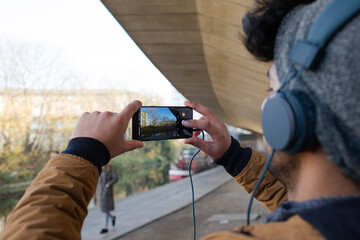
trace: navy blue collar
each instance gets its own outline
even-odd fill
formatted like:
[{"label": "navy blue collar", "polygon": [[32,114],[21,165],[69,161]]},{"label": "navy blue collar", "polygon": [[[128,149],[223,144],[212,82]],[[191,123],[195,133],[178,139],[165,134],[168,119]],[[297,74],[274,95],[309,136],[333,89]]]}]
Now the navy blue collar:
[{"label": "navy blue collar", "polygon": [[360,195],[358,196],[351,196],[331,197],[314,199],[302,202],[293,202],[289,201],[284,203],[267,217],[266,222],[274,222],[285,221],[292,216],[297,214],[316,228],[326,239],[360,239]]}]

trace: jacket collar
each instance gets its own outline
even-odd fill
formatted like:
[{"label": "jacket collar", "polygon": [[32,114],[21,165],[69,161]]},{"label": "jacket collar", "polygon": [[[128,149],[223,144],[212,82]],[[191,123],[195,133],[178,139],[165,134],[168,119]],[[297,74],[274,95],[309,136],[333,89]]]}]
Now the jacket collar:
[{"label": "jacket collar", "polygon": [[360,239],[360,195],[358,196],[351,196],[331,197],[314,199],[302,202],[295,202],[289,201],[284,203],[267,217],[266,222],[274,222],[285,221],[292,216],[298,214],[305,220],[314,226],[318,230],[328,239]]}]

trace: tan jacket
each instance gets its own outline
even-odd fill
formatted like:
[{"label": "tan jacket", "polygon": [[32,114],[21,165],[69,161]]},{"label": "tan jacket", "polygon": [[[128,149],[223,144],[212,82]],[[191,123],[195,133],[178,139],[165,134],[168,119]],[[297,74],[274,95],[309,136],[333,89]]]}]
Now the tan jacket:
[{"label": "tan jacket", "polygon": [[50,160],[28,188],[23,196],[6,220],[4,230],[0,235],[0,240],[11,240],[16,239],[21,240],[44,239],[81,239],[81,229],[85,218],[87,214],[87,206],[95,192],[99,176],[98,170],[93,164],[86,160],[75,156],[65,154],[62,154]]},{"label": "tan jacket", "polygon": [[[0,236],[1,240],[10,240],[17,239],[21,240],[42,239],[81,239],[81,230],[83,222],[87,214],[87,206],[94,194],[99,176],[97,168],[86,160],[72,155],[62,154],[50,160],[29,187],[22,198],[7,218],[4,230]],[[284,222],[271,223],[237,228],[232,232],[223,232],[215,233],[203,238],[207,240],[214,239],[258,239],[323,239],[320,233],[300,217],[296,215]],[[287,199],[285,187],[269,173],[267,173],[255,197],[272,211],[280,204]],[[250,193],[264,164],[264,157],[254,150],[249,163],[235,179],[239,183]],[[239,233],[240,230],[249,234]]]}]

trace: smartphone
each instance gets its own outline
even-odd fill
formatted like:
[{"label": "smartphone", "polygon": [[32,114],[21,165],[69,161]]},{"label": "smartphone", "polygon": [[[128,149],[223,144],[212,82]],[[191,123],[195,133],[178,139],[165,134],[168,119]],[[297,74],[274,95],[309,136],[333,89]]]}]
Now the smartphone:
[{"label": "smartphone", "polygon": [[144,141],[160,140],[173,139],[188,138],[192,137],[193,129],[184,127],[181,123],[184,120],[188,120],[193,118],[193,109],[189,107],[179,107],[157,106],[143,106],[133,115],[132,122],[132,139]]}]

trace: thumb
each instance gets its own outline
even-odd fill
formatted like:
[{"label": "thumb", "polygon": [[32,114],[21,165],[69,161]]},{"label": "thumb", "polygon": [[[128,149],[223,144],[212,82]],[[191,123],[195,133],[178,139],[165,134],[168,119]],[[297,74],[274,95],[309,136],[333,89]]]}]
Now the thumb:
[{"label": "thumb", "polygon": [[137,140],[128,140],[124,142],[126,143],[125,144],[124,148],[125,152],[133,150],[138,148],[142,148],[144,145],[145,144],[141,141]]}]

